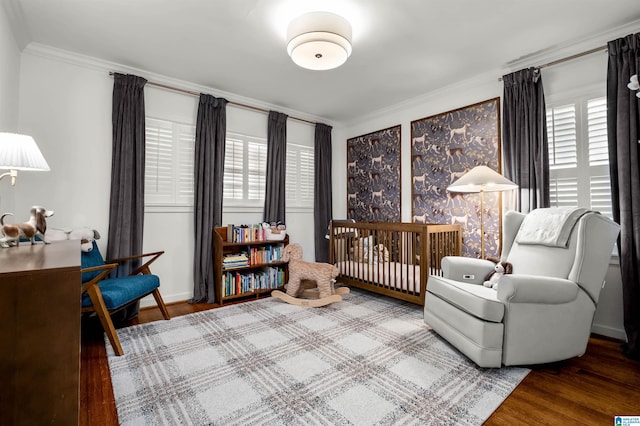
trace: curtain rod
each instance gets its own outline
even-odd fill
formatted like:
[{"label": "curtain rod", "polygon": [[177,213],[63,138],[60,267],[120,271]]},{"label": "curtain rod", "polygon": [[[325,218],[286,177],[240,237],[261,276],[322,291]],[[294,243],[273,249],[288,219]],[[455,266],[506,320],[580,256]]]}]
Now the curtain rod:
[{"label": "curtain rod", "polygon": [[[191,95],[199,97],[201,93],[185,89],[175,87],[164,84],[151,81],[147,81],[146,85],[149,85],[173,91]],[[229,104],[233,105],[247,109],[265,113],[269,114],[269,110],[262,108],[249,105],[237,102],[232,101],[228,101]],[[316,123],[308,120],[292,116],[288,116],[288,118],[305,123],[312,125],[316,125]],[[109,75],[113,76],[114,72],[109,70]]]},{"label": "curtain rod", "polygon": [[[534,67],[540,69],[556,65],[562,63],[588,55],[594,53],[602,51],[605,51],[609,48],[606,46],[602,46],[595,48],[563,58],[556,60]],[[504,79],[500,76],[497,80],[501,81]]]}]

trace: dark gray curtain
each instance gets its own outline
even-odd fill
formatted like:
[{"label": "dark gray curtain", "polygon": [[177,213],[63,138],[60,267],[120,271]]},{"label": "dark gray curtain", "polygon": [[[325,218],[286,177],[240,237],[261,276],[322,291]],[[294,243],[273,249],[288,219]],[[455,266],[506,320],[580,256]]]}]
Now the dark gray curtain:
[{"label": "dark gray curtain", "polygon": [[286,136],[287,132],[286,125],[288,115],[270,110],[268,120],[267,156],[265,200],[263,220],[267,222],[285,221],[285,205],[286,195],[285,191],[286,181]]},{"label": "dark gray curtain", "polygon": [[315,257],[317,262],[329,262],[329,241],[325,237],[329,223],[332,218],[332,172],[331,168],[332,162],[332,145],[331,133],[332,127],[318,122],[315,127],[314,160],[314,172],[315,176],[314,185],[314,223]]},{"label": "dark gray curtain", "polygon": [[[109,217],[108,242],[106,259],[114,259],[143,253],[145,150],[145,118],[144,87],[147,81],[139,76],[114,73],[114,82],[112,104],[112,162]],[[139,302],[120,311],[112,316],[114,323],[128,320],[137,316],[139,309]],[[134,260],[122,264],[111,273],[111,277],[120,277],[129,275],[131,271],[140,265],[140,260]]]},{"label": "dark gray curtain", "polygon": [[640,99],[627,86],[631,76],[640,72],[640,33],[608,42],[607,111],[607,120],[612,201],[614,220],[621,225],[621,233],[618,242],[623,292],[624,325],[628,341],[623,346],[623,354],[634,359],[640,359],[640,167],[639,135],[640,117],[639,109]]},{"label": "dark gray curtain", "polygon": [[504,175],[515,183],[519,185],[516,209],[525,213],[539,207],[549,207],[550,203],[549,190],[549,167],[545,104],[542,80],[538,69],[528,68],[503,76],[504,89],[503,126],[503,143]]},{"label": "dark gray curtain", "polygon": [[[112,106],[112,156],[111,189],[109,217],[108,244],[106,258],[111,259],[141,254],[143,247],[144,209],[145,142],[145,116],[144,87],[147,81],[139,76],[114,73],[114,82]],[[139,261],[134,264],[124,264],[112,275],[117,276],[126,276],[139,265]]]},{"label": "dark gray curtain", "polygon": [[224,159],[226,136],[226,108],[227,100],[201,93],[198,108],[196,127],[194,166],[194,239],[195,243],[194,258],[194,296],[191,302],[195,303],[199,302],[214,303],[215,299],[213,261],[213,227],[221,226],[222,218]]}]

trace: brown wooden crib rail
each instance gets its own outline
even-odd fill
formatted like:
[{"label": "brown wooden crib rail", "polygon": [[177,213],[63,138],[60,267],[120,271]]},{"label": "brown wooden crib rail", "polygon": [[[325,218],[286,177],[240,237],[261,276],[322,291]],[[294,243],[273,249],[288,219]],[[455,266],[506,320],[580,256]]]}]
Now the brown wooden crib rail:
[{"label": "brown wooden crib rail", "polygon": [[441,275],[441,257],[452,255],[461,255],[462,241],[462,230],[460,225],[449,225],[391,222],[357,222],[342,220],[333,220],[330,226],[330,261],[338,266],[340,272],[338,282],[415,303],[423,305],[427,280],[429,275]]}]

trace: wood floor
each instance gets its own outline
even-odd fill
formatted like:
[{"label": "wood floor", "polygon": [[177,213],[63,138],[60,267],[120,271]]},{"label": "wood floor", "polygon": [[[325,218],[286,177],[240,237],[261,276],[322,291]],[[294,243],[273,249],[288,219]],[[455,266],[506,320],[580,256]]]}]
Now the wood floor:
[{"label": "wood floor", "polygon": [[[640,362],[627,359],[621,354],[619,342],[595,336],[590,339],[586,354],[582,357],[559,363],[534,367],[532,371],[487,421],[484,425],[613,425],[614,415],[640,415]],[[85,318],[82,323],[81,388],[80,424],[88,426],[101,425],[118,425],[117,416],[104,344],[102,327],[95,318]],[[217,305],[178,303],[167,306],[172,317],[217,307]],[[126,325],[149,322],[163,319],[158,308],[142,309],[137,319]]]}]

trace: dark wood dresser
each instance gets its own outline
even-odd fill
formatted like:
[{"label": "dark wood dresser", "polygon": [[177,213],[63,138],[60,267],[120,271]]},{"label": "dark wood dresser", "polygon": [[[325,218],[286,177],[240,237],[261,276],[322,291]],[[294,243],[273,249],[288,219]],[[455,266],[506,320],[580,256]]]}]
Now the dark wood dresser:
[{"label": "dark wood dresser", "polygon": [[47,245],[23,243],[18,247],[0,248],[0,423],[9,425],[44,424],[77,425],[79,421],[79,379],[80,369],[81,285],[80,246],[79,241],[62,241]]}]

